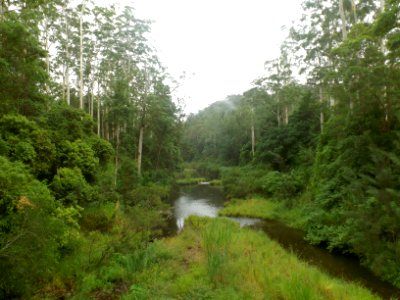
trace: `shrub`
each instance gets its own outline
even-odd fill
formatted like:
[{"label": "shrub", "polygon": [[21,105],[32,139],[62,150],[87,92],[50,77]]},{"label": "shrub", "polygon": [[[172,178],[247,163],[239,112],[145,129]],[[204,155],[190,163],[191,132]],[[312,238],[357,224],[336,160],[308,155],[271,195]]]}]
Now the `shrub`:
[{"label": "shrub", "polygon": [[84,141],[80,140],[75,140],[77,141],[71,142],[67,141],[63,143],[60,156],[61,164],[63,167],[74,168],[79,168],[87,180],[92,181],[94,178],[99,164],[99,160],[96,156],[90,145]]},{"label": "shrub", "polygon": [[292,198],[297,196],[301,190],[303,186],[302,182],[297,178],[294,173],[283,173],[276,171],[269,172],[258,180],[258,185],[260,185],[262,189],[264,195],[281,199],[285,199]]},{"label": "shrub", "polygon": [[11,298],[23,295],[29,295],[36,286],[36,281],[50,278],[56,267],[58,253],[59,239],[63,235],[65,228],[63,221],[57,217],[59,208],[45,185],[35,179],[20,162],[11,162],[4,157],[0,157],[0,270],[0,298]]},{"label": "shrub", "polygon": [[59,169],[52,182],[50,186],[57,200],[60,200],[64,205],[69,206],[75,206],[79,205],[82,206],[86,204],[91,202],[96,199],[94,192],[91,186],[87,183],[80,170],[81,169],[76,168],[72,169],[68,168]]}]

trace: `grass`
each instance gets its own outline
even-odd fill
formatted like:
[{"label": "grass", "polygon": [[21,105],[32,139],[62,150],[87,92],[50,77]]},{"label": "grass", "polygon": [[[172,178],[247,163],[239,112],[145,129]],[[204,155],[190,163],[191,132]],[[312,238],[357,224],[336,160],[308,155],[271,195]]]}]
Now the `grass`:
[{"label": "grass", "polygon": [[178,236],[158,241],[154,245],[154,250],[166,253],[156,263],[150,264],[140,272],[135,273],[132,285],[122,299],[299,299],[380,299],[358,285],[333,278],[301,261],[294,255],[285,251],[275,242],[269,239],[265,234],[247,229],[240,229],[238,225],[227,219],[211,219],[196,217],[190,217],[186,223],[184,231]]},{"label": "grass", "polygon": [[283,206],[279,203],[270,201],[260,198],[253,198],[246,200],[235,199],[230,201],[223,209],[219,211],[219,216],[244,217],[251,217],[263,219],[277,219]]},{"label": "grass", "polygon": [[284,203],[270,200],[263,198],[252,198],[247,200],[240,199],[236,199],[229,201],[223,209],[219,211],[219,216],[242,217],[246,217],[263,219],[267,219],[279,220],[287,224],[292,227],[301,229],[303,225],[304,216],[298,208],[289,209],[285,207]]}]

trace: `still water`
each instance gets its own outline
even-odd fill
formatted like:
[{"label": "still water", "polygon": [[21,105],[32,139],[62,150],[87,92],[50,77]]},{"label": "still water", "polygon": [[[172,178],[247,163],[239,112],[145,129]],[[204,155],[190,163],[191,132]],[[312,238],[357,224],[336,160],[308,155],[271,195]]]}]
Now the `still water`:
[{"label": "still water", "polygon": [[[218,188],[206,185],[196,185],[198,186],[183,187],[177,199],[173,202],[174,216],[176,227],[175,231],[180,232],[184,227],[185,220],[191,215],[213,217],[218,217],[218,212],[223,206],[225,201],[222,192]],[[239,223],[241,227],[245,226],[254,225],[261,221],[257,219],[247,218],[229,218]]]},{"label": "still water", "polygon": [[[265,221],[249,218],[230,218],[239,223],[241,227],[246,226],[250,226],[255,230],[261,230],[267,234],[270,238],[278,242],[285,248],[293,252],[300,258],[334,276],[346,279],[346,280],[360,283],[374,292],[384,299],[400,299],[400,291],[389,284],[385,283],[375,276],[367,269],[359,265],[358,259],[354,257],[337,254],[333,254],[322,248],[308,244],[304,239],[304,235],[301,231],[288,227],[281,223],[273,220]],[[197,186],[182,187],[180,192],[173,202],[173,218],[170,231],[175,232],[180,232],[184,227],[185,219],[191,215],[214,217],[218,217],[218,212],[223,206],[225,201],[222,192],[217,188],[206,185],[199,185]]]}]

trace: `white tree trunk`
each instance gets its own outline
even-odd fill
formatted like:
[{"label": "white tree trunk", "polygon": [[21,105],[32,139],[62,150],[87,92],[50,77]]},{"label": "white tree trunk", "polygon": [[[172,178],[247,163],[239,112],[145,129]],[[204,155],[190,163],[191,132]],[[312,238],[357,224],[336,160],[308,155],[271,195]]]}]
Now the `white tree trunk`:
[{"label": "white tree trunk", "polygon": [[323,99],[323,90],[321,85],[319,88],[319,96],[321,105],[320,116],[320,130],[322,134],[324,127],[324,119],[323,104],[324,100]]},{"label": "white tree trunk", "polygon": [[353,0],[351,1],[352,5],[352,8],[355,25],[356,24],[358,23],[358,18],[357,11],[356,7],[355,0]]},{"label": "white tree trunk", "polygon": [[70,55],[69,50],[69,26],[67,10],[66,8],[64,12],[65,13],[66,25],[65,29],[66,39],[66,64],[65,62],[66,67],[65,74],[66,94],[66,101],[69,106],[70,106],[70,91],[69,66]]},{"label": "white tree trunk", "polygon": [[115,161],[115,171],[114,182],[114,186],[118,185],[117,184],[117,181],[119,165],[119,154],[120,136],[120,129],[119,125],[115,125],[117,126],[115,131],[116,139],[116,144]]},{"label": "white tree trunk", "polygon": [[142,157],[143,141],[144,129],[144,125],[142,124],[141,123],[139,135],[138,148],[138,159],[137,166],[138,176],[141,177],[142,167]]},{"label": "white tree trunk", "polygon": [[[100,103],[100,99],[98,96],[97,101],[97,134],[100,139],[101,135],[101,131],[100,133],[101,127],[101,119],[100,108],[101,110]],[[99,82],[97,82],[97,91],[99,94]]]},{"label": "white tree trunk", "polygon": [[79,20],[79,28],[80,46],[80,59],[79,78],[79,97],[80,109],[84,109],[83,100],[83,17],[84,7],[85,1],[83,1]]},{"label": "white tree trunk", "polygon": [[254,159],[255,155],[255,134],[254,117],[254,107],[251,107],[251,135],[252,151],[252,159]]},{"label": "white tree trunk", "polygon": [[346,25],[347,27],[346,17],[344,9],[344,0],[339,0],[339,11],[341,19],[341,28],[343,41],[347,39],[347,30]]},{"label": "white tree trunk", "polygon": [[284,120],[286,126],[288,124],[289,110],[288,105],[286,103],[284,110],[285,117]]}]

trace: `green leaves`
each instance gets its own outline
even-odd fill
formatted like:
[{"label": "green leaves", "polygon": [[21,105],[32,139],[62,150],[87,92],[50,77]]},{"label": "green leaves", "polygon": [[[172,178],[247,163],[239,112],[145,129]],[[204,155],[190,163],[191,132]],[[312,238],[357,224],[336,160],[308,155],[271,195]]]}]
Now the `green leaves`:
[{"label": "green leaves", "polygon": [[[57,240],[65,228],[63,222],[55,217],[57,206],[46,185],[36,180],[20,162],[11,162],[0,156],[0,266],[3,271],[0,275],[0,296],[6,298],[17,295],[28,294],[35,288],[35,280],[40,280],[48,277],[55,268],[57,260],[57,250],[58,244]],[[29,273],[25,271],[32,268]]]}]

